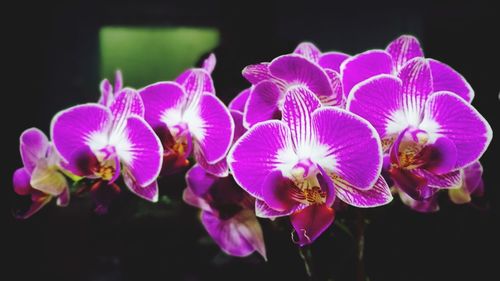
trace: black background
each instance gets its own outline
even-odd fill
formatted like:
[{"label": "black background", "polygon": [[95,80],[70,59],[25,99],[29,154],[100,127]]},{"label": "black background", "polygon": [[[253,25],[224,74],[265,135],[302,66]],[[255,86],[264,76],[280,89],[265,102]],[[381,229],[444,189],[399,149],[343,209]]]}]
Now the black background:
[{"label": "black background", "polygon": [[[446,62],[466,77],[477,94],[473,104],[491,124],[495,135],[499,128],[500,48],[496,38],[500,36],[499,10],[492,2],[472,1],[430,1],[394,2],[319,1],[305,0],[300,2],[282,1],[128,1],[75,1],[57,4],[46,2],[35,4],[24,1],[2,8],[2,46],[8,49],[3,52],[2,127],[8,130],[2,134],[2,161],[0,255],[5,256],[0,266],[0,280],[31,280],[38,278],[53,280],[269,280],[306,280],[303,265],[285,227],[281,229],[262,220],[270,262],[264,263],[257,255],[244,259],[233,259],[220,254],[216,246],[204,241],[205,232],[197,220],[196,210],[178,202],[183,185],[182,175],[161,182],[161,192],[174,200],[171,205],[146,206],[150,212],[138,215],[136,209],[147,204],[124,193],[107,216],[94,216],[87,198],[74,198],[70,207],[61,210],[52,204],[27,221],[15,221],[10,213],[22,201],[12,192],[12,172],[21,165],[18,149],[18,137],[24,129],[34,126],[48,132],[51,117],[58,111],[74,104],[96,100],[100,81],[98,29],[104,25],[187,26],[213,26],[221,31],[221,44],[215,51],[219,61],[213,76],[218,94],[226,103],[240,90],[248,85],[240,75],[242,68],[249,64],[269,60],[278,55],[289,52],[302,40],[314,41],[322,50],[337,50],[353,54],[372,48],[384,48],[389,41],[404,33],[414,34],[421,40],[426,56]],[[367,228],[365,263],[367,275],[374,281],[405,280],[493,280],[498,278],[500,245],[500,192],[498,170],[499,143],[495,137],[483,158],[486,198],[474,205],[456,206],[441,198],[441,212],[429,215],[409,211],[397,200],[387,207],[366,211],[371,221]],[[312,247],[317,280],[333,275],[335,281],[355,280],[353,240],[338,228],[332,227],[331,233],[323,235]]]}]

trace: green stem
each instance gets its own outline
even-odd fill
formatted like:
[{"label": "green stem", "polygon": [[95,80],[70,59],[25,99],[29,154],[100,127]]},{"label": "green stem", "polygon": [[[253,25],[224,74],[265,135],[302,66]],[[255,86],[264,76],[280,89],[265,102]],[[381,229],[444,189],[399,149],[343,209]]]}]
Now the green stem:
[{"label": "green stem", "polygon": [[364,213],[362,209],[358,209],[356,218],[355,237],[357,254],[356,257],[356,281],[366,281],[366,276],[364,262],[364,256],[365,236],[364,236],[366,224],[365,223]]},{"label": "green stem", "polygon": [[306,273],[309,278],[307,278],[311,281],[314,280],[313,275],[313,264],[312,255],[311,251],[310,246],[305,246],[303,247],[299,247],[299,254],[301,258],[303,261]]}]

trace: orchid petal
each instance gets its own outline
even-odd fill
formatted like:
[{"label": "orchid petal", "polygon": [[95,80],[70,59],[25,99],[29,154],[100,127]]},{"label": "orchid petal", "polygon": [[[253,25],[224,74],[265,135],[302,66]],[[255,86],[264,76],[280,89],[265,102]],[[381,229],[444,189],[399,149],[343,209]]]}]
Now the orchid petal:
[{"label": "orchid petal", "polygon": [[202,68],[205,70],[210,74],[212,73],[216,65],[216,56],[212,53],[203,61]]},{"label": "orchid petal", "polygon": [[[155,181],[159,174],[161,169],[162,163],[163,148],[160,141],[151,128],[144,120],[135,116],[131,116],[127,120],[123,136],[115,136],[118,142],[116,145],[116,152],[121,161],[128,169],[133,177],[135,182],[141,187],[145,187],[151,185]],[[113,135],[110,140],[113,141]]]},{"label": "orchid petal", "polygon": [[190,187],[188,187],[184,189],[183,194],[183,201],[189,205],[193,206],[194,207],[199,208],[204,211],[210,212],[214,211],[210,205],[204,198],[197,195],[194,192]]},{"label": "orchid petal", "polygon": [[392,56],[394,68],[398,71],[402,68],[405,63],[412,59],[416,57],[424,57],[424,55],[419,42],[418,39],[413,36],[409,35],[402,35],[393,41],[387,46],[386,51]]},{"label": "orchid petal", "polygon": [[349,55],[339,52],[326,52],[321,55],[318,62],[320,66],[324,68],[325,69],[330,69],[337,72],[340,72],[340,68],[342,63],[347,59],[349,58]]},{"label": "orchid petal", "polygon": [[191,134],[192,134],[196,144],[202,152],[205,159],[209,164],[214,164],[222,160],[226,155],[232,142],[234,133],[234,122],[226,106],[215,96],[207,94],[203,94],[200,98],[199,107],[191,111],[185,113],[187,123]]},{"label": "orchid petal", "polygon": [[461,97],[470,103],[474,97],[474,91],[470,85],[462,75],[449,66],[441,62],[432,59],[428,59],[429,65],[431,70],[433,81],[433,88],[435,92],[440,91],[449,91],[454,93]]},{"label": "orchid petal", "polygon": [[268,174],[264,180],[261,186],[262,190],[261,193],[264,201],[268,206],[277,211],[282,212],[287,212],[288,210],[295,209],[300,203],[294,199],[294,194],[302,194],[299,188],[295,186],[294,182],[288,178],[283,176],[281,171],[275,170]]},{"label": "orchid petal", "polygon": [[410,124],[414,125],[417,124],[421,117],[425,102],[432,92],[432,78],[429,64],[425,58],[414,58],[405,64],[399,73],[398,77],[402,80],[403,104],[403,110]]},{"label": "orchid petal", "polygon": [[421,151],[422,157],[426,158],[426,162],[423,168],[436,174],[444,174],[450,172],[455,169],[455,166],[457,158],[457,150],[455,144],[451,140],[446,137],[438,137],[432,144],[428,145]]},{"label": "orchid petal", "polygon": [[308,89],[319,97],[324,96],[328,97],[332,96],[332,91],[328,77],[321,67],[302,56],[296,55],[284,55],[275,59],[270,63],[269,68],[270,73],[275,77],[283,80],[287,82],[288,86],[293,86],[298,85],[307,87]]},{"label": "orchid petal", "polygon": [[306,58],[312,62],[318,62],[319,58],[321,54],[320,50],[312,43],[308,42],[301,42],[296,48],[293,53],[296,54],[300,55]]},{"label": "orchid petal", "polygon": [[186,95],[187,104],[194,104],[198,102],[201,95],[204,94],[208,94],[215,95],[215,89],[212,78],[208,72],[203,69],[198,69],[197,68],[188,70],[189,74],[187,76],[185,81],[181,81],[177,80],[175,81],[182,85],[185,91]]},{"label": "orchid petal", "polygon": [[55,115],[52,121],[51,128],[51,134],[54,145],[60,155],[66,162],[75,163],[76,159],[81,151],[89,148],[93,151],[101,149],[107,145],[107,135],[110,129],[112,120],[110,111],[104,106],[96,104],[85,104],[83,105],[78,105],[62,111]]},{"label": "orchid petal", "polygon": [[68,188],[68,184],[64,176],[54,167],[49,166],[46,159],[40,159],[31,176],[30,184],[33,188],[53,196],[57,196],[61,194],[64,190]]},{"label": "orchid petal", "polygon": [[230,113],[234,122],[235,126],[233,139],[233,143],[241,137],[247,130],[244,126],[243,124],[244,116],[242,112],[234,110],[230,110]]},{"label": "orchid petal", "polygon": [[306,207],[308,206],[304,204],[300,204],[296,206],[296,208],[285,210],[287,211],[278,211],[270,207],[262,200],[256,199],[255,202],[255,212],[257,217],[266,218],[272,219],[273,220],[278,217],[288,216],[293,213]]},{"label": "orchid petal", "polygon": [[312,118],[317,143],[314,155],[311,159],[333,177],[334,184],[346,183],[360,189],[369,189],[374,185],[380,173],[382,165],[382,151],[379,137],[374,128],[365,120],[351,113],[341,109],[331,107],[319,108],[313,113]]},{"label": "orchid petal", "polygon": [[145,186],[140,186],[134,179],[130,174],[129,172],[124,172],[123,177],[126,185],[132,193],[133,193],[141,198],[142,198],[151,202],[156,202],[158,201],[159,193],[158,185],[156,180],[152,182],[152,183]]},{"label": "orchid petal", "polygon": [[281,94],[277,85],[271,81],[261,81],[250,92],[244,111],[244,125],[248,128],[260,122],[268,120],[275,119],[280,117],[280,112],[279,103]]},{"label": "orchid petal", "polygon": [[457,169],[462,168],[471,164],[478,160],[486,150],[492,138],[492,130],[489,124],[479,112],[463,99],[452,93],[448,92],[439,92],[432,95],[426,102],[425,109],[424,119],[420,125],[420,129],[427,131],[431,137],[444,136],[450,139],[455,144],[457,151],[457,159],[455,167]]},{"label": "orchid petal", "polygon": [[113,91],[112,86],[108,79],[104,79],[100,84],[100,89],[101,95],[99,99],[98,103],[107,107],[109,107],[111,104],[113,100]]},{"label": "orchid petal", "polygon": [[19,195],[26,195],[30,194],[31,188],[32,188],[30,184],[31,176],[25,167],[16,170],[13,175],[13,181],[14,191]]},{"label": "orchid petal", "polygon": [[137,91],[130,89],[126,88],[117,93],[113,102],[110,106],[110,109],[114,119],[113,124],[114,129],[124,125],[128,117],[133,116],[144,117],[144,106],[141,98]]},{"label": "orchid petal", "polygon": [[23,163],[28,173],[32,173],[36,166],[38,159],[45,158],[50,146],[47,138],[43,132],[36,128],[31,128],[26,130],[21,134],[20,139],[20,151]]},{"label": "orchid petal", "polygon": [[206,194],[216,181],[218,178],[206,172],[202,167],[198,165],[194,165],[186,174],[186,181],[187,187],[191,189],[196,196],[202,196]]},{"label": "orchid petal", "polygon": [[251,83],[255,85],[256,84],[262,81],[267,80],[273,79],[269,71],[269,63],[259,63],[261,64],[250,65],[245,67],[242,71],[242,75]]},{"label": "orchid petal", "polygon": [[116,70],[115,74],[114,87],[114,92],[117,93],[122,90],[123,84],[123,76],[121,71],[120,70]]},{"label": "orchid petal", "polygon": [[305,149],[311,147],[314,135],[311,115],[313,111],[321,107],[320,101],[315,97],[313,93],[306,88],[301,86],[290,88],[285,94],[285,99],[283,109],[283,114],[282,119],[287,124],[290,129],[292,140],[296,150],[300,154]]},{"label": "orchid petal", "polygon": [[352,206],[363,208],[372,207],[376,207],[380,206],[385,205],[391,202],[393,198],[389,187],[383,177],[379,176],[376,182],[373,187],[367,190],[360,190],[340,185],[337,186],[336,194],[339,199],[348,204]]},{"label": "orchid petal", "polygon": [[252,212],[246,211],[241,213],[233,218],[226,220],[222,220],[210,212],[202,212],[201,219],[204,226],[208,233],[225,253],[234,256],[242,257],[247,256],[256,250],[266,259],[265,249],[261,227]]},{"label": "orchid petal", "polygon": [[344,105],[344,100],[343,89],[340,75],[338,72],[328,69],[325,70],[325,71],[329,78],[332,89],[332,95],[329,97],[323,96],[319,96],[319,98],[322,104],[326,106],[334,106],[343,107]]},{"label": "orchid petal", "polygon": [[293,213],[290,217],[291,222],[296,232],[299,239],[297,242],[300,246],[304,246],[313,242],[332,224],[334,220],[335,214],[334,210],[324,204],[313,204],[297,212]]},{"label": "orchid petal", "polygon": [[144,104],[145,110],[145,119],[151,126],[155,130],[165,126],[165,124],[170,125],[175,125],[181,120],[173,120],[178,118],[173,118],[172,115],[180,115],[181,109],[185,102],[185,94],[180,85],[174,82],[158,82],[141,89],[139,92]]},{"label": "orchid petal", "polygon": [[32,202],[28,210],[25,211],[20,213],[16,213],[15,216],[18,219],[27,219],[42,209],[45,205],[51,201],[52,197],[48,195],[37,195],[33,196],[32,194]]},{"label": "orchid petal", "polygon": [[246,104],[250,94],[251,90],[251,88],[247,88],[239,93],[235,98],[233,98],[229,104],[228,108],[231,110],[234,110],[239,111],[243,113],[245,110]]},{"label": "orchid petal", "polygon": [[256,125],[249,130],[239,139],[235,143],[228,156],[228,163],[230,168],[237,183],[246,191],[255,197],[262,199],[261,187],[263,179],[271,172],[290,163],[294,155],[290,137],[290,130],[283,122],[275,120],[270,120]]},{"label": "orchid petal", "polygon": [[360,83],[353,88],[347,100],[346,109],[356,114],[370,122],[383,140],[399,133],[407,127],[408,123],[403,113],[397,114],[402,111],[402,94],[401,90],[402,84],[401,80],[390,75],[382,74],[368,79]]},{"label": "orchid petal", "polygon": [[483,167],[479,161],[476,162],[468,166],[463,169],[464,177],[464,187],[470,194],[474,194],[479,187],[481,186],[482,182]]},{"label": "orchid petal", "polygon": [[381,74],[391,74],[393,69],[391,56],[387,52],[380,50],[370,50],[347,59],[341,64],[340,71],[345,97],[348,98],[353,87],[359,83],[371,77]]},{"label": "orchid petal", "polygon": [[426,175],[432,176],[432,173],[424,174],[418,172],[417,169],[411,170],[402,169],[398,168],[393,168],[389,171],[391,178],[397,186],[409,196],[416,200],[424,200],[429,198],[439,191],[439,189],[428,185],[428,181]]},{"label": "orchid petal", "polygon": [[217,162],[211,164],[206,161],[206,158],[201,150],[198,146],[195,146],[194,151],[193,149],[193,154],[197,164],[201,166],[205,171],[215,176],[220,177],[225,177],[229,175],[229,171],[227,163],[226,158],[224,158]]},{"label": "orchid petal", "polygon": [[402,191],[399,191],[399,195],[402,202],[409,207],[414,210],[423,213],[430,213],[439,211],[438,199],[437,195],[431,197],[425,200],[416,200],[411,197]]}]

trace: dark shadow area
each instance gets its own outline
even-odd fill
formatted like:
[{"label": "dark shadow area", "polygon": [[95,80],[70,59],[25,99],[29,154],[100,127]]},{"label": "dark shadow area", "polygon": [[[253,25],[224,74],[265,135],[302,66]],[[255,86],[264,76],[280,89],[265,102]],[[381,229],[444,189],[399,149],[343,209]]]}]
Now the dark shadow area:
[{"label": "dark shadow area", "polygon": [[[346,1],[243,1],[87,1],[57,4],[39,3],[35,4],[21,3],[3,9],[10,17],[1,19],[8,36],[3,36],[4,58],[2,117],[7,130],[3,133],[2,178],[0,199],[2,280],[33,280],[40,278],[52,280],[191,280],[306,280],[303,265],[296,248],[290,239],[290,229],[278,227],[268,221],[262,221],[269,259],[266,264],[258,255],[243,259],[227,257],[209,240],[197,217],[197,210],[180,202],[184,179],[182,175],[160,181],[161,192],[175,203],[151,205],[124,192],[106,217],[94,215],[88,198],[75,198],[65,210],[52,204],[27,221],[16,221],[12,216],[12,208],[24,202],[12,191],[12,172],[21,165],[18,149],[18,137],[25,128],[38,127],[48,134],[51,118],[57,111],[73,105],[97,100],[100,80],[99,29],[111,25],[140,26],[187,26],[216,28],[220,33],[220,44],[214,51],[219,61],[213,75],[218,96],[226,103],[248,84],[241,75],[242,68],[249,64],[270,60],[279,55],[290,52],[302,41],[312,41],[323,50],[336,50],[353,54],[372,48],[384,48],[391,40],[404,33],[414,34],[421,40],[426,56],[443,61],[458,70],[474,88],[476,96],[473,104],[493,126],[494,139],[483,158],[486,197],[477,205],[454,206],[443,195],[440,213],[427,215],[412,212],[396,200],[390,206],[367,211],[371,222],[367,227],[365,269],[371,281],[493,280],[497,276],[500,233],[499,139],[500,46],[496,40],[500,33],[499,17],[500,11],[492,1],[420,1],[405,5],[396,0],[387,3]],[[335,281],[354,280],[354,255],[352,238],[333,225],[332,234],[322,236],[312,247],[318,281],[332,275]]]}]

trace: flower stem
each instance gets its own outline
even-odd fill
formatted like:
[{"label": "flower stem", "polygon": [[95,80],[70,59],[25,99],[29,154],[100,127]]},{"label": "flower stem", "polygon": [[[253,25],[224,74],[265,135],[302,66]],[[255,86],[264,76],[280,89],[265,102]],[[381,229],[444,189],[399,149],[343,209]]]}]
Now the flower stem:
[{"label": "flower stem", "polygon": [[313,277],[313,264],[312,255],[311,251],[310,246],[305,246],[303,247],[299,247],[299,254],[301,258],[303,261],[306,273],[309,278],[307,278],[311,281],[314,280]]},{"label": "flower stem", "polygon": [[366,281],[366,276],[364,262],[364,255],[365,235],[364,237],[366,223],[365,222],[364,213],[362,209],[358,209],[356,217],[355,236],[357,254],[356,257],[356,281]]}]

